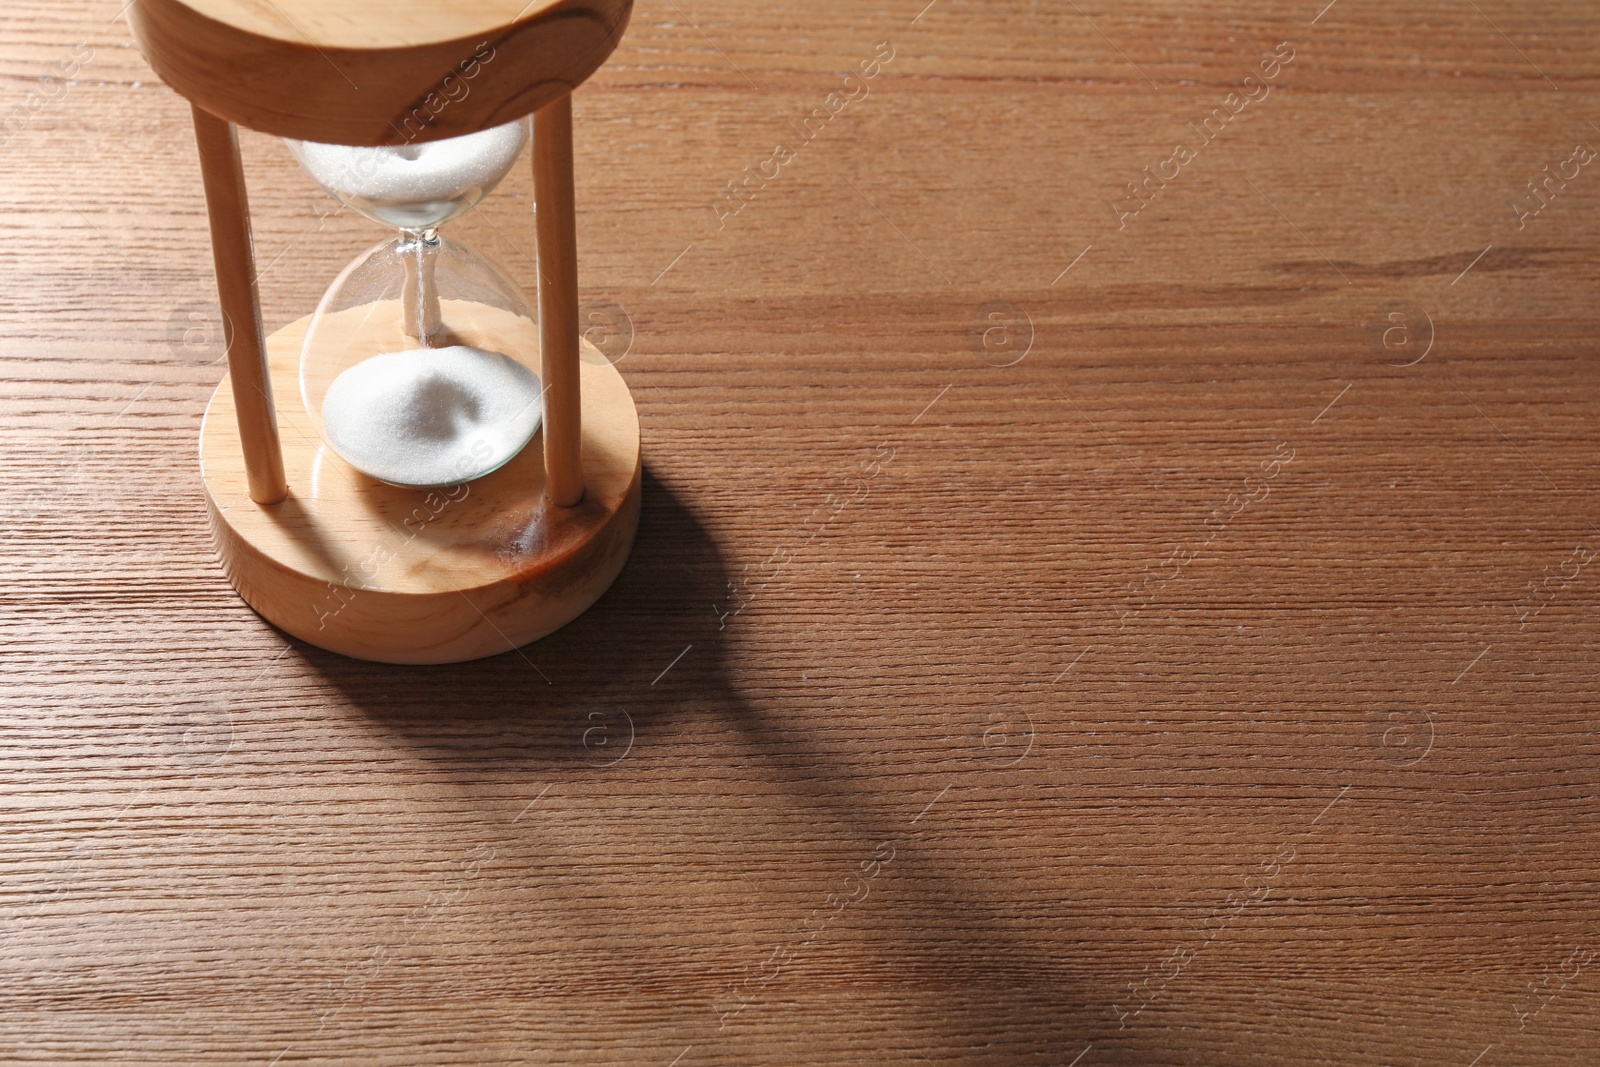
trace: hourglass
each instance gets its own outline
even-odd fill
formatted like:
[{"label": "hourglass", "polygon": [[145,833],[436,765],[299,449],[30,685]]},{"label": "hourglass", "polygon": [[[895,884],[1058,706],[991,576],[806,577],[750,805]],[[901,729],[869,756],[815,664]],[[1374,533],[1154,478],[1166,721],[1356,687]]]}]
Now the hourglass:
[{"label": "hourglass", "polygon": [[501,467],[530,442],[542,418],[538,339],[533,315],[514,283],[489,259],[438,234],[437,227],[467,211],[506,175],[526,142],[525,122],[519,120],[482,132],[419,145],[392,147],[353,147],[289,140],[292,153],[329,194],[376,222],[399,227],[399,237],[368,250],[341,273],[322,300],[307,329],[300,362],[300,391],[308,413],[329,447],[355,469],[398,487],[435,488],[473,480]]},{"label": "hourglass", "polygon": [[[627,22],[630,0],[383,0],[134,0],[129,18],[144,55],[164,81],[192,102],[230,370],[207,407],[199,447],[213,537],[226,574],[245,601],[271,623],[318,646],[361,658],[400,663],[450,662],[492,655],[546,635],[586,610],[621,573],[637,529],[641,469],[637,412],[619,372],[578,334],[570,93],[611,54]],[[235,123],[278,135],[323,190],[393,233],[340,271],[313,313],[264,336]],[[491,193],[525,149],[531,130],[539,287],[532,305],[500,267],[440,229]]]}]

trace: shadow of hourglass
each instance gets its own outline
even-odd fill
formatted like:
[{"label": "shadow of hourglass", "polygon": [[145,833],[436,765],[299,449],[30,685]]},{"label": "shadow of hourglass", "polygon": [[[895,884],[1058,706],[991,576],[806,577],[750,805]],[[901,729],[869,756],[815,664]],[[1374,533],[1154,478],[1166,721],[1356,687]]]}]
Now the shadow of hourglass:
[{"label": "shadow of hourglass", "polygon": [[[585,840],[634,873],[660,862],[665,841],[677,857],[656,889],[672,900],[683,894],[705,902],[709,938],[738,963],[730,978],[707,979],[704,1001],[685,1016],[705,1023],[705,1040],[732,1040],[760,1031],[761,1010],[792,993],[790,969],[762,965],[772,951],[797,963],[847,944],[865,955],[856,966],[859,1001],[911,982],[929,1018],[949,1018],[1014,1052],[1055,1053],[1080,1038],[1093,1012],[1074,965],[1039,942],[1036,923],[997,903],[989,883],[999,872],[950,868],[951,810],[961,803],[960,774],[1007,774],[1015,761],[998,761],[980,745],[968,764],[948,765],[909,794],[866,772],[862,751],[842,752],[801,707],[774,708],[753,689],[739,629],[754,620],[724,624],[730,571],[721,549],[690,505],[645,468],[642,518],[634,553],[616,584],[585,614],[540,642],[469,664],[407,667],[363,663],[298,645],[309,664],[394,747],[408,752],[470,797],[478,818],[501,829],[496,860],[531,901],[503,920],[519,937],[560,942],[548,924],[614,924],[641,902],[642,885],[585,866]],[[681,954],[672,944],[629,943],[639,973],[674,974]],[[863,899],[833,921],[826,901],[848,897],[862,863],[893,855]],[[747,947],[728,931],[753,911],[770,914],[778,931]],[[578,796],[587,822],[554,830],[519,808],[556,805],[568,820]],[[551,896],[556,879],[575,879],[583,893]],[[730,987],[752,1007],[725,1018]],[[977,1050],[950,1063],[1002,1062]],[[868,914],[874,934],[864,940],[852,928]],[[917,811],[942,796],[939,809],[921,821]],[[1049,981],[1013,979],[1029,967]],[[934,1027],[933,1045],[957,1040]],[[803,885],[799,904],[787,887]]]},{"label": "shadow of hourglass", "polygon": [[[733,722],[750,713],[726,677],[723,644],[714,605],[724,597],[728,574],[717,546],[694,513],[646,467],[642,477],[643,509],[634,550],[617,582],[589,611],[537,643],[481,660],[460,664],[403,667],[368,664],[299,644],[306,661],[347,700],[405,744],[460,757],[464,775],[493,774],[510,767],[585,770],[614,765],[663,717],[682,705],[687,687],[698,713],[718,708]],[[651,683],[688,647],[692,650],[672,667],[678,687],[657,687]]]}]

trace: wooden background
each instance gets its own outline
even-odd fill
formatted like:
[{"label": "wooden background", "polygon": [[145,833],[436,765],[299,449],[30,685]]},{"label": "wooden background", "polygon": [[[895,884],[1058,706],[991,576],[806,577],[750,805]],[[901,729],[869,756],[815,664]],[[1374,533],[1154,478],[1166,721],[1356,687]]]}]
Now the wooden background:
[{"label": "wooden background", "polygon": [[[144,1064],[600,1064],[1503,1065],[1600,1063],[1600,775],[1597,698],[1600,165],[1568,163],[1579,141],[1600,148],[1600,16],[1586,0],[1062,0],[1058,2],[641,0],[620,51],[576,98],[580,258],[591,336],[619,361],[642,412],[647,469],[640,543],[617,586],[586,616],[544,642],[472,665],[417,670],[359,663],[284,639],[231,593],[209,549],[194,454],[200,414],[221,373],[204,211],[187,107],[144,67],[112,0],[7,0],[0,18],[0,642],[0,1061]],[[274,139],[244,135],[269,329],[307,313],[341,266],[384,233],[324,198]],[[1115,203],[1282,41],[1296,58],[1120,230]],[[530,174],[526,167],[454,229],[531,284]],[[723,191],[783,145],[794,154],[738,213],[719,219]],[[1522,220],[1543,167],[1577,174]],[[894,56],[863,89],[844,80],[882,41]],[[835,92],[855,94],[808,140],[796,128]]]}]

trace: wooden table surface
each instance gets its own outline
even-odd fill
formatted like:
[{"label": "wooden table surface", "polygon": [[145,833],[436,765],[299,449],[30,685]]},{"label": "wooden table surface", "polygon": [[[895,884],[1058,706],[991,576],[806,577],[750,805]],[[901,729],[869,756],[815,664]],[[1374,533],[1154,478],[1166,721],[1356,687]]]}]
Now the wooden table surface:
[{"label": "wooden table surface", "polygon": [[[591,333],[627,377],[641,411],[647,468],[638,548],[611,593],[548,640],[480,663],[420,670],[355,662],[285,638],[245,608],[211,556],[196,465],[198,421],[222,372],[204,210],[187,106],[144,67],[113,0],[8,0],[0,17],[0,649],[0,1063],[595,1064],[1507,1065],[1600,1063],[1600,622],[1600,318],[1600,13],[1583,0],[829,1],[641,0],[620,50],[576,99],[581,282]],[[308,313],[339,268],[384,233],[325,198],[273,138],[244,134],[268,329]],[[453,230],[533,283],[530,175],[526,166]]]}]

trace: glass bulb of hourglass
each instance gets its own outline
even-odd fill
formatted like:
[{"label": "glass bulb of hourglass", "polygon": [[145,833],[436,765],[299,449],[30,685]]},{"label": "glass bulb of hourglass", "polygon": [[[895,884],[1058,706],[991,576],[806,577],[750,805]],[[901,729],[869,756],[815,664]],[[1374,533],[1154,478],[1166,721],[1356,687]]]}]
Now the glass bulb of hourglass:
[{"label": "glass bulb of hourglass", "polygon": [[416,146],[379,149],[299,143],[290,146],[310,174],[334,196],[371,219],[400,227],[398,238],[372,248],[348,266],[330,286],[308,326],[302,350],[300,391],[308,411],[330,448],[354,468],[379,480],[403,487],[426,488],[460,483],[488,474],[513,459],[536,434],[542,420],[538,320],[517,286],[488,258],[435,232],[432,227],[469,209],[501,180],[526,142],[526,124],[518,122],[477,134]]},{"label": "glass bulb of hourglass", "polygon": [[527,140],[527,122],[521,119],[485,131],[444,140],[399,146],[360,147],[291,140],[285,142],[302,166],[331,196],[376,222],[416,232],[436,227],[470,209],[499,183],[517,159]]}]

